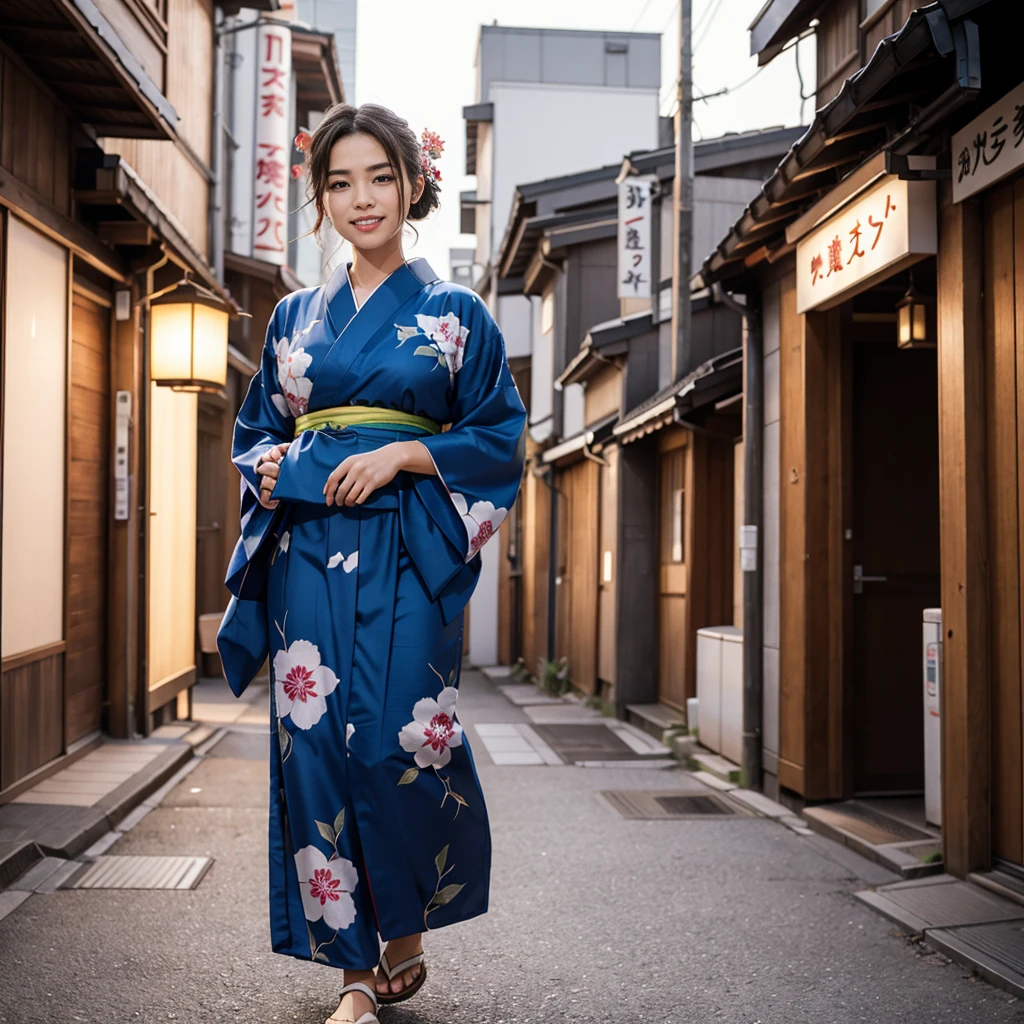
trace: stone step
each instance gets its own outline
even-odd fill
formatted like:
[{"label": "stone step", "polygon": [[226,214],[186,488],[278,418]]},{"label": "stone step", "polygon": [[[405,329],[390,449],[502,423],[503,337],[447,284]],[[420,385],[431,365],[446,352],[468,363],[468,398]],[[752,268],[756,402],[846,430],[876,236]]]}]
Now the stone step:
[{"label": "stone step", "polygon": [[635,726],[647,732],[657,740],[664,742],[664,735],[665,731],[684,729],[685,723],[681,714],[674,709],[660,703],[650,703],[648,704],[634,704],[626,705],[626,721]]},{"label": "stone step", "polygon": [[717,777],[723,781],[738,784],[741,777],[741,770],[740,766],[718,754],[713,753],[702,748],[698,748],[691,756],[691,760],[696,764],[699,769]]}]

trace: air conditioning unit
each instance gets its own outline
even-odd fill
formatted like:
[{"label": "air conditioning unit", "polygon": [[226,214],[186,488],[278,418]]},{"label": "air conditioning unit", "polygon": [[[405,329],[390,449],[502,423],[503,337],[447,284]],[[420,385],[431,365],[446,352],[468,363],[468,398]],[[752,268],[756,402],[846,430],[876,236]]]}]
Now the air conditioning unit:
[{"label": "air conditioning unit", "polygon": [[742,763],[743,727],[742,630],[733,625],[701,628],[697,633],[697,693],[699,709],[699,741],[701,745],[738,764]]}]

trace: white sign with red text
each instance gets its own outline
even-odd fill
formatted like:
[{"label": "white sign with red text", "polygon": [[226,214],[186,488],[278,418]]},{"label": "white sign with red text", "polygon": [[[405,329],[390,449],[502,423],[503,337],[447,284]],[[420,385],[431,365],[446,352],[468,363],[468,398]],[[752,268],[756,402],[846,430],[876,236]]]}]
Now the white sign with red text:
[{"label": "white sign with red text", "polygon": [[904,181],[891,174],[826,220],[797,244],[797,313],[828,308],[869,287],[878,280],[920,258],[937,253],[937,229],[934,181]]},{"label": "white sign with red text", "polygon": [[652,217],[651,206],[653,177],[629,176],[619,184],[618,209],[618,298],[650,298],[652,294],[651,284],[652,272],[651,231]]},{"label": "white sign with red text", "polygon": [[253,256],[264,261],[282,265],[287,262],[288,188],[292,151],[290,103],[291,51],[291,31],[288,26],[275,21],[260,23],[257,40],[256,87],[255,179],[253,217]]}]

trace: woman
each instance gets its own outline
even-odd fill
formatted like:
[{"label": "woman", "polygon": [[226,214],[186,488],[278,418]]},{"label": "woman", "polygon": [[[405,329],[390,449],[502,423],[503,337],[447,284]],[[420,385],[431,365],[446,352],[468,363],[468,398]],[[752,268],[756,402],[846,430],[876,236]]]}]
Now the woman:
[{"label": "woman", "polygon": [[464,607],[480,574],[480,548],[497,529],[517,495],[523,464],[525,410],[508,367],[502,337],[483,303],[468,289],[442,282],[423,259],[405,260],[401,247],[405,221],[421,219],[438,205],[437,138],[425,132],[422,148],[406,123],[384,107],[333,107],[311,137],[299,136],[319,228],[325,216],[353,249],[353,259],[322,287],[291,293],[274,310],[263,355],[235,424],[232,459],[242,474],[242,533],[226,577],[233,595],[218,638],[226,675],[238,695],[270,654],[272,670],[270,893],[273,950],[345,969],[341,1002],[327,1024],[376,1022],[377,1004],[409,998],[426,980],[421,934],[486,912],[491,849],[487,812],[470,749],[456,716]]}]

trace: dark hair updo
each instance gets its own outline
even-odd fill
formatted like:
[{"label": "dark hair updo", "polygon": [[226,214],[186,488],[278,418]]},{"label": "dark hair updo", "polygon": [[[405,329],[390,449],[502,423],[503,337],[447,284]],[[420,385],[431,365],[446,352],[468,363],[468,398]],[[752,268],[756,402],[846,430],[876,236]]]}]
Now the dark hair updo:
[{"label": "dark hair updo", "polygon": [[[340,139],[359,133],[373,136],[381,145],[394,169],[404,168],[410,183],[423,173],[425,184],[422,196],[409,210],[406,220],[422,220],[439,205],[440,190],[436,181],[423,171],[421,144],[407,122],[385,106],[368,103],[357,107],[341,104],[331,107],[313,133],[307,154],[308,188],[311,201],[316,205],[317,217],[313,232],[318,231],[326,215],[325,197],[331,147]],[[405,189],[401,175],[396,175],[402,210],[406,207]]]}]

